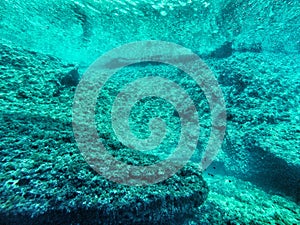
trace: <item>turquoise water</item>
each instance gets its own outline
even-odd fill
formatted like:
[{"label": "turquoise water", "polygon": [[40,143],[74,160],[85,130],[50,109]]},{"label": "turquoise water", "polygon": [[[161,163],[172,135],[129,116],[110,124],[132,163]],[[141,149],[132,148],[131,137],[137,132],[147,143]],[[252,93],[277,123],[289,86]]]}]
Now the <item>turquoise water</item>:
[{"label": "turquoise water", "polygon": [[34,1],[2,0],[0,4],[0,99],[1,103],[0,158],[0,224],[202,224],[300,224],[300,94],[300,2],[296,0],[285,1],[231,0],[164,0],[119,1],[97,0],[66,0]]}]

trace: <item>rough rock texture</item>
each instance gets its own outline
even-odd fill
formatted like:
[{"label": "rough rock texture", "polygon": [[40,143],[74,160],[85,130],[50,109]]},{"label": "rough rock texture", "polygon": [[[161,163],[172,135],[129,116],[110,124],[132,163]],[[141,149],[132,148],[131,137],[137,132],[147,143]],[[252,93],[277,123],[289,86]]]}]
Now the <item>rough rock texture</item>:
[{"label": "rough rock texture", "polygon": [[[300,117],[300,83],[300,41],[300,4],[298,0],[267,1],[247,0],[179,1],[139,0],[122,1],[70,0],[29,1],[8,0],[0,2],[0,41],[13,46],[22,46],[28,50],[1,45],[0,64],[0,91],[1,113],[0,147],[1,153],[1,199],[1,223],[23,224],[44,223],[69,223],[92,224],[99,218],[109,224],[117,219],[116,212],[122,213],[124,208],[137,216],[136,220],[148,218],[148,223],[167,223],[166,218],[172,224],[300,224],[299,210],[300,194]],[[76,148],[71,128],[71,110],[74,91],[81,72],[95,59],[110,49],[132,41],[150,39],[171,41],[192,49],[201,56],[215,73],[224,93],[227,107],[227,131],[222,149],[214,162],[205,173],[211,191],[205,203],[198,208],[191,205],[199,206],[206,195],[206,187],[197,171],[190,167],[185,170],[196,172],[197,181],[191,181],[181,172],[171,180],[142,194],[139,188],[130,190],[110,183],[100,178],[86,164]],[[133,164],[157,162],[169,154],[168,149],[176,144],[178,137],[178,116],[171,105],[156,99],[147,99],[134,109],[132,119],[141,118],[133,127],[147,136],[149,130],[147,116],[162,116],[175,131],[167,134],[169,138],[162,149],[158,149],[157,156],[148,155],[150,161],[145,161],[143,155],[130,155],[116,139],[111,130],[109,114],[114,97],[124,84],[151,72],[179,82],[196,103],[202,130],[193,160],[197,163],[206,144],[210,129],[210,116],[208,106],[202,91],[181,72],[156,65],[147,65],[124,70],[119,77],[113,78],[101,94],[96,117],[99,122],[98,131],[113,155]],[[166,187],[178,181],[184,182],[174,198],[187,208],[181,207],[175,204],[165,205],[159,200],[168,198]],[[165,209],[182,217],[150,210],[154,217],[135,211],[139,201],[149,208],[154,204],[157,210]],[[133,224],[133,220],[128,221],[128,215],[122,214],[125,223]],[[196,190],[204,194],[195,199]],[[61,63],[56,57],[72,63]],[[147,109],[160,107],[160,112]],[[119,195],[126,197],[124,205]],[[124,155],[118,153],[119,148],[123,150]],[[43,55],[36,52],[48,53],[51,55]],[[140,195],[148,198],[141,201]],[[177,206],[172,211],[169,206]]]},{"label": "rough rock texture", "polygon": [[[73,96],[75,88],[72,82],[62,82],[72,75],[75,81],[77,76],[75,65],[66,65],[55,58],[0,44],[1,54],[0,62],[1,92],[0,96],[1,106],[1,114],[0,153],[1,157],[0,182],[0,224],[145,224],[181,224],[188,218],[193,217],[196,209],[206,200],[208,188],[201,175],[200,171],[192,165],[188,165],[171,178],[155,185],[143,187],[130,187],[116,184],[106,180],[93,171],[83,159],[74,141],[71,123],[71,112]],[[156,161],[153,155],[148,161]],[[142,156],[136,155],[141,160],[145,160]],[[129,162],[135,159],[129,157]]]},{"label": "rough rock texture", "polygon": [[[141,220],[156,223],[188,224],[263,223],[270,220],[285,224],[300,222],[298,206],[295,202],[299,201],[299,144],[299,119],[296,113],[299,106],[298,80],[299,72],[297,59],[294,55],[241,53],[225,59],[219,58],[207,58],[206,61],[217,74],[226,98],[228,113],[227,135],[223,148],[216,161],[206,172],[205,176],[212,190],[206,202],[199,208],[207,193],[207,188],[196,170],[189,166],[177,174],[173,179],[147,190],[139,188],[132,189],[110,183],[99,177],[83,160],[75,145],[71,128],[71,108],[75,86],[61,83],[77,69],[76,65],[65,65],[55,58],[17,48],[1,45],[1,90],[0,97],[2,110],[1,119],[1,215],[1,224],[51,224],[56,221],[60,224],[89,224],[102,223],[113,224],[118,218],[116,212],[122,215],[124,223],[132,224],[131,215],[136,215],[136,224]],[[110,135],[100,126],[99,135],[108,140],[108,144],[114,149],[121,147],[112,138],[109,142]],[[118,91],[107,88],[104,92],[104,103],[111,104],[109,96]],[[183,81],[191,95],[199,91],[191,84]],[[203,107],[201,112],[208,112],[201,95],[195,97]],[[146,67],[134,68],[139,76]],[[98,111],[104,114],[109,109],[105,106]],[[180,180],[181,186],[175,191],[176,185]],[[149,163],[158,160],[152,156]],[[207,128],[208,123],[204,123],[201,128]],[[164,111],[168,111],[170,107],[165,105]],[[163,206],[167,213],[161,214]],[[203,148],[204,144],[200,142],[198,147]],[[282,193],[292,198],[281,197]],[[140,115],[142,111],[135,111],[136,115]],[[145,206],[148,211],[138,209]],[[251,208],[256,214],[248,213]],[[149,214],[155,216],[149,221]],[[208,132],[204,132],[203,142]],[[127,160],[137,160],[135,156]],[[175,201],[171,204],[167,204],[171,199]],[[282,151],[288,147],[290,151]],[[126,81],[121,81],[116,87]],[[269,62],[265,66],[262,62]],[[107,118],[100,118],[105,122]]]},{"label": "rough rock texture", "polygon": [[293,54],[271,53],[269,54],[245,52],[236,54],[231,57],[223,59],[210,59],[206,61],[215,71],[219,75],[218,79],[223,88],[225,95],[227,107],[227,133],[224,141],[223,150],[219,155],[219,161],[215,162],[220,169],[221,173],[236,176],[242,179],[249,180],[262,187],[278,191],[294,198],[299,201],[300,197],[300,130],[299,106],[300,100],[300,84],[299,80],[300,74],[300,59],[298,54]]},{"label": "rough rock texture", "polygon": [[262,190],[260,186],[254,184],[248,181],[244,181],[233,176],[227,176],[215,174],[213,177],[212,174],[205,174],[204,178],[208,183],[210,191],[208,198],[204,204],[199,208],[199,212],[193,220],[195,224],[214,224],[218,225],[229,224],[253,224],[257,225],[264,224],[299,224],[300,220],[300,211],[299,202],[298,204],[290,198],[280,195],[275,192]]}]

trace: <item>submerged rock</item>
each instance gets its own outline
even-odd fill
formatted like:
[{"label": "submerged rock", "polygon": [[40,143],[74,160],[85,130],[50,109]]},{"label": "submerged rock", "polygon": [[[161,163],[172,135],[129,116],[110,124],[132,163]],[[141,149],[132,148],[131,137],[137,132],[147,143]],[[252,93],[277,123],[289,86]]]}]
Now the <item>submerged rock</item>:
[{"label": "submerged rock", "polygon": [[[78,150],[73,136],[71,111],[75,84],[73,78],[78,76],[77,69],[74,69],[74,65],[65,65],[57,59],[50,56],[30,52],[23,49],[0,45],[3,56],[0,62],[0,67],[2,83],[1,108],[2,116],[0,122],[1,127],[0,140],[1,158],[0,173],[1,191],[0,204],[0,224],[128,224],[182,224],[186,218],[193,217],[198,207],[206,200],[208,193],[208,187],[197,167],[191,165],[187,165],[170,178],[160,183],[148,186],[133,187],[117,184],[106,180],[89,167]],[[113,148],[123,146],[112,143]],[[153,161],[157,160],[152,155]],[[127,157],[124,153],[122,157]]]}]

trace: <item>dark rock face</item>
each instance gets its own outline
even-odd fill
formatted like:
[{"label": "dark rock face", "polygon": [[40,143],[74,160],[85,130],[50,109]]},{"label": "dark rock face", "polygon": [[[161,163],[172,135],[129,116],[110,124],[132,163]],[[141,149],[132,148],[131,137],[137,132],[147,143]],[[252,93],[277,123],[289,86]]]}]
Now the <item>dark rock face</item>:
[{"label": "dark rock face", "polygon": [[60,82],[62,85],[71,86],[75,86],[79,83],[80,77],[80,75],[78,71],[78,67],[76,67],[62,77],[60,81]]},{"label": "dark rock face", "polygon": [[220,58],[225,58],[231,56],[233,52],[232,43],[233,42],[225,42],[225,43],[211,53],[211,57]]}]

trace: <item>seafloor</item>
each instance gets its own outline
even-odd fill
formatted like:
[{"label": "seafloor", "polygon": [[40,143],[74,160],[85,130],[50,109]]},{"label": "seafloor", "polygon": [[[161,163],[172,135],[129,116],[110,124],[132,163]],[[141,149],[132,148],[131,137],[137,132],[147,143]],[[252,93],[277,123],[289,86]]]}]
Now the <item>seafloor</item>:
[{"label": "seafloor", "polygon": [[[42,1],[0,0],[0,7],[0,160],[0,225],[66,224],[153,224],[198,225],[217,224],[276,224],[300,225],[300,32],[300,2],[296,0],[267,1],[253,0],[101,0],[54,0]],[[185,90],[195,103],[201,129],[196,150],[189,163],[169,179],[157,184],[144,187],[132,187],[116,184],[103,178],[90,168],[82,156],[75,141],[72,126],[72,109],[75,90],[81,77],[91,63],[105,52],[127,43],[143,40],[160,40],[176,43],[190,49],[201,57],[216,76],[224,95],[227,113],[227,126],[222,148],[213,163],[202,174],[198,168],[210,132],[211,122],[209,105],[201,89],[185,73],[172,67],[155,63],[137,64],[123,69],[111,77],[100,92],[95,109],[98,135],[111,155],[131,165],[149,165],[163,160],[171,153],[179,138],[180,117],[171,104],[159,98],[151,97],[143,99],[134,106],[129,119],[133,133],[140,138],[146,138],[149,133],[148,123],[151,118],[159,116],[167,123],[166,138],[154,152],[139,152],[131,150],[118,141],[111,124],[110,111],[115,97],[126,84],[145,76],[158,75],[176,82]]]},{"label": "seafloor", "polygon": [[[300,224],[299,189],[299,173],[300,169],[299,152],[300,129],[299,122],[299,57],[292,55],[270,53],[236,52],[225,58],[205,58],[206,63],[219,75],[218,79],[226,99],[228,115],[227,133],[222,150],[215,161],[203,175],[204,182],[200,172],[192,165],[187,166],[173,177],[161,183],[146,187],[128,187],[111,183],[102,178],[89,168],[76,146],[73,135],[71,111],[74,94],[79,75],[74,65],[65,64],[57,58],[13,46],[1,45],[0,71],[1,79],[1,133],[0,137],[1,159],[1,173],[0,224],[196,224]],[[104,127],[100,127],[99,134],[105,137],[112,150],[123,148]],[[122,157],[132,163],[136,161],[150,163],[156,160],[153,155],[148,159],[126,152]],[[115,89],[109,86],[99,111],[103,115],[110,100],[109,90],[117,91],[117,83]],[[162,75],[165,68],[149,64],[148,69],[160,70]],[[204,130],[208,130],[206,121],[202,126]],[[136,65],[136,75],[140,70]],[[207,106],[203,105],[203,113]]]}]

